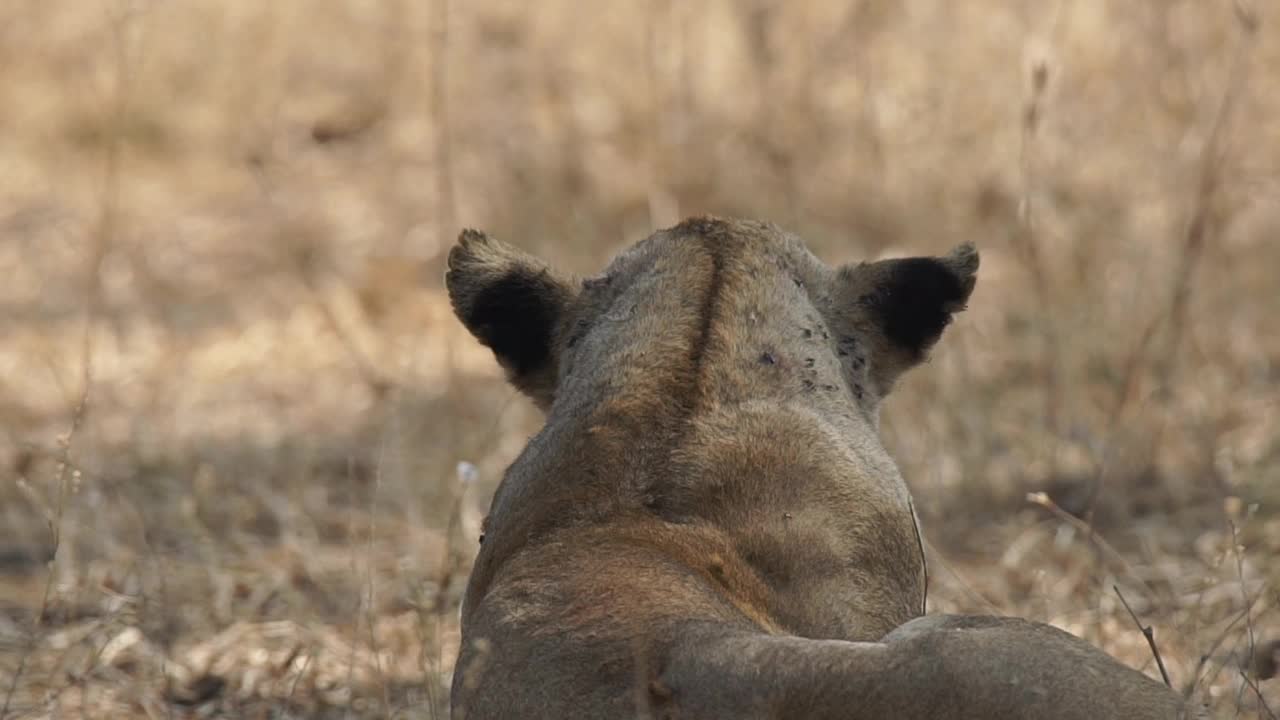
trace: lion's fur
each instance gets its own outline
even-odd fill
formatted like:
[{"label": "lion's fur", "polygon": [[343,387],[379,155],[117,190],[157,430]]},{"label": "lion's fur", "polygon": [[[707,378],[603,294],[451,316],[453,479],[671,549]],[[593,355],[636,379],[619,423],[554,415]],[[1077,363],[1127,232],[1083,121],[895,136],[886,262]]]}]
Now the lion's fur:
[{"label": "lion's fur", "polygon": [[[699,217],[655,234],[618,256],[601,276],[579,281],[479,232],[465,231],[450,256],[447,283],[457,315],[479,340],[492,348],[512,382],[548,413],[546,425],[511,466],[495,494],[463,608],[463,643],[453,684],[455,718],[694,717],[930,718],[935,717],[1171,717],[1181,702],[1164,687],[1063,632],[1010,618],[922,618],[928,577],[910,494],[878,437],[878,409],[901,373],[920,362],[973,290],[979,254],[969,245],[937,258],[910,258],[828,268],[792,236],[763,223]],[[981,677],[1006,660],[1018,662],[1007,677]],[[1110,694],[1085,692],[1093,681]]]}]

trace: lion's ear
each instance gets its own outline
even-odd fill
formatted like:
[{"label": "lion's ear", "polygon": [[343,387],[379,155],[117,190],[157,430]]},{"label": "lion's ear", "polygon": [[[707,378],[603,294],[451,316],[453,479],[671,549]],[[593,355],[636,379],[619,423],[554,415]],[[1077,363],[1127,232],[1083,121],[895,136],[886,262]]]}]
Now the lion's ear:
[{"label": "lion's ear", "polygon": [[867,359],[869,378],[880,398],[886,396],[901,373],[920,363],[940,337],[955,313],[964,310],[975,285],[980,256],[973,244],[963,244],[942,257],[911,257],[842,266],[838,274],[836,304],[842,329],[862,337],[869,346]]},{"label": "lion's ear", "polygon": [[492,350],[513,385],[526,394],[543,410],[548,409],[554,396],[558,367],[557,337],[563,316],[576,291],[573,284],[552,271],[545,263],[479,231],[464,230],[449,254],[445,282],[455,314],[477,339]]}]

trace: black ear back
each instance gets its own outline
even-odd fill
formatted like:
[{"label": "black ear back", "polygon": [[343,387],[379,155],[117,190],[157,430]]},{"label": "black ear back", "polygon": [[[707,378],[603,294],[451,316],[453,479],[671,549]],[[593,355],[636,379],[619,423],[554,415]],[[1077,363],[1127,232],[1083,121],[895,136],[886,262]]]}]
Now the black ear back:
[{"label": "black ear back", "polygon": [[973,275],[960,275],[952,264],[938,258],[918,257],[892,261],[880,282],[859,300],[882,330],[886,338],[914,359],[922,358],[927,351],[939,338],[955,312],[962,310],[974,286]]},{"label": "black ear back", "polygon": [[475,337],[492,350],[513,384],[545,409],[554,396],[558,365],[556,339],[560,322],[576,291],[573,284],[557,275],[542,261],[475,230],[464,230],[449,254],[445,281],[455,314]]},{"label": "black ear back", "polygon": [[518,375],[536,371],[550,361],[552,343],[565,298],[557,281],[545,272],[532,272],[527,268],[516,268],[479,288],[469,308],[461,319],[484,344],[491,348],[500,361]]},{"label": "black ear back", "polygon": [[[841,335],[863,342],[868,378],[877,396],[884,399],[902,373],[923,361],[950,322],[954,313],[964,310],[976,283],[979,255],[973,244],[964,244],[942,257],[908,257],[844,266],[839,274],[833,323]],[[851,372],[862,372],[863,355],[853,356]]]}]

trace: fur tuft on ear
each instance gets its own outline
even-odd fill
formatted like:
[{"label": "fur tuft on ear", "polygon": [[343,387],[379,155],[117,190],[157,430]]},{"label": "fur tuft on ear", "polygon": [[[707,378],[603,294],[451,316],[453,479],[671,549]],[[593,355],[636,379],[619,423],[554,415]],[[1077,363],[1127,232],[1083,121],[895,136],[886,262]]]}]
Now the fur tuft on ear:
[{"label": "fur tuft on ear", "polygon": [[564,311],[576,292],[574,285],[551,270],[545,263],[479,231],[463,230],[449,254],[445,282],[455,314],[477,339],[492,350],[514,386],[529,396],[544,410],[549,407],[554,396],[558,365],[557,339]]}]

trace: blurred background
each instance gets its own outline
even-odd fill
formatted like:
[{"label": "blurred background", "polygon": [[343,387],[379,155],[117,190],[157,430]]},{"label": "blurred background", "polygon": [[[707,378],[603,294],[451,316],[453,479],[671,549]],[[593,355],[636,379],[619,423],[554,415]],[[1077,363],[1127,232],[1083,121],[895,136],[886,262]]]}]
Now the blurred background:
[{"label": "blurred background", "polygon": [[491,490],[542,419],[452,316],[442,290],[443,258],[461,226],[479,227],[576,273],[594,273],[616,251],[693,213],[767,219],[798,233],[829,263],[943,251],[961,241],[976,241],[984,258],[973,300],[925,365],[906,377],[884,411],[883,436],[914,492],[931,560],[930,610],[1017,614],[1063,626],[1158,678],[1150,648],[1119,594],[1149,626],[1175,687],[1205,693],[1219,716],[1273,718],[1279,704],[1280,450],[1280,10],[1228,0],[888,0],[579,2],[494,0],[6,0],[0,11],[0,717],[446,717],[458,602]]}]

